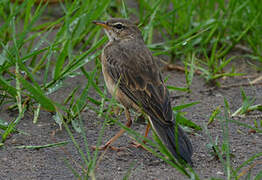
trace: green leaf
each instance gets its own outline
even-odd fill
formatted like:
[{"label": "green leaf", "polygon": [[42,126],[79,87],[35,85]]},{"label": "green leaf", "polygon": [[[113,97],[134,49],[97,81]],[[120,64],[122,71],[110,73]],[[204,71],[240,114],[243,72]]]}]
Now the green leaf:
[{"label": "green leaf", "polygon": [[63,121],[63,117],[60,112],[57,111],[55,115],[53,115],[53,118],[58,125],[59,125],[60,129],[62,128]]},{"label": "green leaf", "polygon": [[46,148],[53,147],[62,146],[68,144],[68,141],[62,141],[64,142],[52,143],[54,144],[39,145],[32,145],[34,146],[30,145],[30,146],[25,145],[19,146],[15,146],[15,148],[22,149],[37,149]]},{"label": "green leaf", "polygon": [[184,117],[181,113],[177,112],[175,113],[173,114],[175,114],[175,118],[176,122],[177,122],[182,125],[198,130],[202,130],[202,128],[198,125]]},{"label": "green leaf", "polygon": [[74,119],[70,122],[72,122],[72,125],[75,131],[79,133],[81,133],[81,129],[80,124],[76,119]]},{"label": "green leaf", "polygon": [[15,88],[8,83],[1,75],[0,78],[0,85],[3,89],[4,90],[8,93],[14,97],[16,97],[17,93],[17,92],[16,88]]},{"label": "green leaf", "polygon": [[37,88],[30,83],[26,80],[19,74],[18,77],[20,82],[27,91],[30,92],[30,96],[36,100],[38,102],[46,109],[50,111],[55,111],[55,107],[52,101],[52,100],[45,96],[44,92],[40,89]]},{"label": "green leaf", "polygon": [[69,39],[68,39],[63,47],[62,51],[60,53],[55,66],[54,75],[54,79],[58,79],[59,76],[63,68],[64,63],[67,56],[69,43],[70,42]]},{"label": "green leaf", "polygon": [[[0,129],[5,130],[7,129],[9,124],[7,124],[9,123],[1,119],[0,120]],[[16,128],[14,128],[16,127],[12,128],[11,133],[15,133],[18,132]]]},{"label": "green leaf", "polygon": [[175,90],[184,92],[188,91],[188,88],[178,87],[169,85],[165,86],[170,90]]},{"label": "green leaf", "polygon": [[122,0],[122,5],[121,12],[124,18],[128,18],[128,15],[126,5],[124,0]]},{"label": "green leaf", "polygon": [[212,113],[212,115],[211,115],[207,124],[208,125],[210,125],[221,111],[220,110],[220,106],[218,106]]},{"label": "green leaf", "polygon": [[173,111],[180,111],[181,110],[189,107],[200,103],[201,102],[193,102],[191,103],[185,104],[173,107]]}]

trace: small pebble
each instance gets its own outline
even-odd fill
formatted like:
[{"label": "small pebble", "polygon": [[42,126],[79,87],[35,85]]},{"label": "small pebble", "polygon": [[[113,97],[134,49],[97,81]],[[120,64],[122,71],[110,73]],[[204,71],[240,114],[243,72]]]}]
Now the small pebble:
[{"label": "small pebble", "polygon": [[223,175],[224,173],[220,171],[219,172],[218,170],[217,175]]}]

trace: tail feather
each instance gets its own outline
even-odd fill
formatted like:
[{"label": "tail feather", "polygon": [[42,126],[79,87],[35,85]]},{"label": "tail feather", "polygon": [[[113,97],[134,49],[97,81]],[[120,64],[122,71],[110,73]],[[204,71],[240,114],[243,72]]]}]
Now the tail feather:
[{"label": "tail feather", "polygon": [[152,123],[153,128],[163,143],[167,148],[173,155],[176,159],[180,160],[182,159],[191,165],[192,165],[192,161],[191,159],[193,151],[192,145],[190,141],[181,128],[177,125],[177,129],[174,123],[173,126],[164,126],[158,123],[158,120],[155,120],[152,116],[150,119],[151,125]]}]

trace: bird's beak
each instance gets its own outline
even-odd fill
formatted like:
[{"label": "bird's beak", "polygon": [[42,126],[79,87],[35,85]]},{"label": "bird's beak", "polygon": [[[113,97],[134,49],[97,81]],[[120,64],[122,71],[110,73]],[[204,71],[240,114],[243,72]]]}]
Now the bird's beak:
[{"label": "bird's beak", "polygon": [[106,22],[98,21],[93,21],[94,24],[101,26],[106,29],[109,30],[112,28],[105,23]]}]

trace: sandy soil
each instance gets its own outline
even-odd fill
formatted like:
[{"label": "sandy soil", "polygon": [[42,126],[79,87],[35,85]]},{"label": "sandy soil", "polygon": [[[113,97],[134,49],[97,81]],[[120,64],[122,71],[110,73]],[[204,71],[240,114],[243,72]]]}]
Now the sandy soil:
[{"label": "sandy soil", "polygon": [[[36,179],[47,180],[51,179],[58,180],[76,179],[71,171],[66,164],[64,159],[68,158],[71,165],[81,171],[74,161],[79,163],[82,161],[67,132],[63,128],[60,132],[58,125],[54,122],[52,113],[41,111],[37,124],[33,124],[33,113],[27,112],[17,127],[20,131],[27,133],[25,134],[18,133],[11,135],[0,149],[0,180],[13,180]],[[115,146],[126,147],[126,151],[116,152],[109,150],[104,154],[96,169],[95,173],[96,179],[122,179],[131,167],[131,172],[130,179],[187,179],[175,169],[143,149],[137,149],[130,145],[131,139],[126,132],[115,144]],[[228,101],[232,113],[242,105],[241,92],[240,86],[225,88],[218,88],[208,91],[206,90],[213,87],[206,85],[204,79],[199,76],[195,76],[191,87],[193,92],[189,94],[184,94],[181,92],[171,92],[171,96],[176,96],[172,105],[178,105],[193,102],[201,102],[193,107],[185,109],[186,117],[202,127],[207,123],[212,112],[220,105],[223,110],[225,97]],[[207,146],[209,142],[206,132],[204,131],[194,131],[187,134],[192,142],[194,149],[193,159],[195,171],[199,174],[202,179],[213,177],[225,179],[226,175],[224,172],[221,162],[213,156]],[[233,155],[231,161],[233,168],[237,167],[253,155],[262,151],[262,134],[256,133],[250,133],[250,129],[231,123],[229,127],[230,145],[231,151]],[[81,114],[84,124],[87,139],[89,145],[95,145],[97,141],[100,130],[105,118],[98,117],[96,113],[88,109]],[[83,76],[78,76],[66,80],[63,88],[51,95],[52,99],[61,103],[78,84],[83,90],[88,80]],[[167,84],[181,87],[185,86],[185,73],[174,71],[165,72],[165,76],[170,75]],[[253,86],[243,86],[246,95],[256,98],[254,104],[262,103],[262,85],[255,85]],[[16,146],[25,145],[42,145],[54,143],[54,138],[56,142],[69,141],[67,145],[63,146],[66,152],[57,147],[37,149],[17,149]],[[208,126],[208,130],[213,139],[218,138],[218,145],[223,141],[221,124],[217,118],[212,125]],[[254,126],[254,120],[262,121],[262,112],[253,112],[244,117],[235,118],[235,120]],[[243,72],[257,77],[262,75],[252,69],[248,68],[245,60],[240,60],[236,65],[238,72]],[[243,83],[248,83],[250,79],[239,77],[233,77],[221,80],[221,84],[227,86]],[[0,108],[0,118],[9,121],[13,120],[18,113],[14,111],[7,111],[6,106]],[[105,142],[117,132],[121,129],[115,125],[107,125],[103,137],[103,142]],[[143,134],[146,126],[140,123],[134,123],[132,129]],[[262,170],[262,164],[260,163],[251,169],[251,177]],[[80,134],[73,132],[81,147],[84,147],[84,142]],[[88,95],[99,100],[99,97],[91,90]],[[119,118],[122,123],[126,122],[123,113]],[[92,69],[93,65],[87,65],[85,69]],[[53,138],[52,134],[54,130],[58,130]],[[103,79],[101,78],[101,85],[103,85]],[[55,35],[51,32],[51,37]]]},{"label": "sandy soil", "polygon": [[[73,173],[65,163],[64,158],[68,158],[72,165],[77,168],[71,159],[81,163],[81,159],[75,148],[71,142],[64,146],[66,153],[58,147],[45,148],[37,150],[33,149],[18,149],[14,146],[25,145],[43,145],[55,142],[50,133],[59,128],[53,121],[51,113],[45,112],[41,112],[37,125],[32,123],[33,116],[28,112],[18,125],[19,130],[27,133],[27,135],[21,134],[14,134],[6,141],[4,146],[0,150],[0,179],[74,179]],[[122,179],[131,166],[132,168],[130,179],[186,179],[186,177],[180,174],[176,170],[146,151],[132,147],[130,143],[132,140],[127,133],[116,141],[115,146],[126,147],[127,149],[117,153],[109,149],[103,156],[97,167],[95,174],[98,179]],[[207,123],[212,111],[219,106],[224,107],[224,97],[228,100],[230,107],[232,113],[242,105],[241,92],[240,87],[233,87],[224,89],[220,88],[209,91],[205,91],[210,87],[205,84],[202,77],[195,76],[192,86],[192,93],[183,96],[183,93],[171,92],[171,96],[177,95],[172,105],[176,105],[198,101],[201,103],[186,109],[186,117],[202,127]],[[230,142],[230,146],[233,156],[231,160],[233,167],[237,167],[242,163],[253,155],[262,151],[262,135],[258,133],[250,133],[250,129],[231,123],[229,127]],[[209,141],[205,131],[192,132],[188,134],[193,144],[194,150],[193,160],[195,170],[202,178],[214,177],[223,179],[227,176],[224,173],[222,164],[212,155],[207,147]],[[86,136],[90,145],[95,145],[104,119],[97,116],[92,110],[87,110],[81,114],[84,121]],[[62,101],[71,90],[79,83],[83,89],[87,80],[83,77],[76,77],[67,80],[63,89],[52,95],[53,99],[57,101]],[[247,95],[256,98],[255,103],[262,103],[262,85],[256,86],[247,86],[243,88]],[[183,73],[174,71],[164,73],[170,76],[168,84],[178,86],[184,86],[185,82],[185,78]],[[222,141],[222,126],[217,118],[213,124],[207,128],[213,139],[217,138],[220,145]],[[239,117],[234,119],[253,126],[255,120],[261,120],[261,112],[254,112],[242,118]],[[103,143],[114,135],[120,128],[115,125],[108,125],[103,136]],[[248,79],[238,77],[233,78],[227,78],[220,82],[224,85],[229,85],[243,83],[248,83]],[[16,112],[10,112],[1,107],[0,118],[7,120],[11,120],[16,116]],[[56,132],[55,139],[58,142],[67,140],[71,141],[65,130]],[[142,134],[146,126],[135,122],[131,128]],[[261,164],[252,168],[251,173],[253,175],[258,173],[262,168]],[[84,147],[84,141],[78,133],[73,133],[82,147]],[[256,74],[252,69],[241,68],[251,74]],[[123,114],[119,118],[124,124],[125,120]],[[89,95],[94,97],[97,96],[91,90]]]}]

